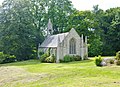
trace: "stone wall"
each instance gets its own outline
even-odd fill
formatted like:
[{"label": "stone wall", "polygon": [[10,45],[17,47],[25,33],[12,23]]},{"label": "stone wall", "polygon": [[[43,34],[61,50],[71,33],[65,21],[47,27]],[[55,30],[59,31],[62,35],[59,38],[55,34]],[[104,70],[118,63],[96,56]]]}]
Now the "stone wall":
[{"label": "stone wall", "polygon": [[69,53],[69,42],[73,37],[76,41],[76,54],[74,55],[80,55],[80,37],[74,29],[71,29],[69,33],[65,38],[61,44],[60,43],[60,47],[61,51],[59,53],[61,54],[59,54],[61,59],[66,55],[72,55],[70,54]]}]

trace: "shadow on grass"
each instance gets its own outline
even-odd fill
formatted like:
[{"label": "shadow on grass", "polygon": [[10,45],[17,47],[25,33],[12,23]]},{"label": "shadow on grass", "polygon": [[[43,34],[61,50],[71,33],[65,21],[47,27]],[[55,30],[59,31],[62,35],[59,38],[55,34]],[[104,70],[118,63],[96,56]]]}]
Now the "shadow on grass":
[{"label": "shadow on grass", "polygon": [[34,64],[38,65],[36,64],[46,65],[50,64],[50,65],[54,64],[52,65],[59,64],[64,64],[62,65],[66,64],[64,65],[69,64],[76,64],[85,63],[89,63],[93,61],[94,60],[89,59],[89,60],[76,61],[65,63],[42,63],[38,60],[29,60],[17,62],[9,63],[4,64],[0,64],[0,68],[2,66],[21,66],[32,65],[36,65]]},{"label": "shadow on grass", "polygon": [[14,62],[12,63],[0,64],[0,68],[2,66],[22,66],[29,65],[40,64],[42,63],[38,60],[27,60],[25,61]]}]

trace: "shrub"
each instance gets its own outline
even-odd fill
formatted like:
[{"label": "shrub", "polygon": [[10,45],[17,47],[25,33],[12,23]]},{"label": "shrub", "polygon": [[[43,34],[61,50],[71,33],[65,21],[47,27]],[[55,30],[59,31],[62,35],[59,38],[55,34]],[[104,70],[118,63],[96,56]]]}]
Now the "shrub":
[{"label": "shrub", "polygon": [[81,56],[77,55],[75,56],[73,56],[73,57],[75,61],[79,61],[82,60]]},{"label": "shrub", "polygon": [[6,55],[6,59],[2,61],[4,62],[2,63],[9,63],[17,61],[16,60],[16,56],[12,55]]},{"label": "shrub", "polygon": [[64,60],[63,59],[59,59],[60,63],[64,63]]},{"label": "shrub", "polygon": [[16,61],[16,57],[13,55],[5,54],[2,52],[0,52],[0,63],[4,64],[2,63],[8,63],[15,62]]},{"label": "shrub", "polygon": [[120,65],[120,52],[119,50],[116,54],[116,65]]},{"label": "shrub", "polygon": [[48,56],[50,56],[50,49],[52,48],[48,48],[46,53],[47,53]]},{"label": "shrub", "polygon": [[43,55],[45,53],[41,51],[40,50],[39,55]]},{"label": "shrub", "polygon": [[120,60],[120,52],[119,50],[116,54],[116,60]]},{"label": "shrub", "polygon": [[55,57],[53,54],[52,55],[46,58],[45,61],[48,63],[54,63],[56,58]]},{"label": "shrub", "polygon": [[0,63],[1,63],[6,59],[6,55],[2,52],[0,52]]},{"label": "shrub", "polygon": [[120,65],[120,60],[117,60],[116,63],[116,65]]},{"label": "shrub", "polygon": [[71,62],[72,60],[71,56],[67,55],[65,55],[63,59],[63,62]]},{"label": "shrub", "polygon": [[112,59],[110,59],[110,64],[114,64],[114,60]]},{"label": "shrub", "polygon": [[101,56],[97,56],[99,57],[95,57],[95,62],[96,66],[101,66],[102,59]]},{"label": "shrub", "polygon": [[42,62],[46,62],[45,59],[50,56],[46,53],[44,53],[44,54],[40,56],[40,61]]},{"label": "shrub", "polygon": [[70,61],[75,61],[74,56],[70,56]]},{"label": "shrub", "polygon": [[83,60],[88,60],[88,55],[86,53],[83,58],[85,59]]},{"label": "shrub", "polygon": [[82,60],[81,56],[78,55],[74,56],[76,55],[71,56],[69,55],[65,55],[63,59],[60,59],[60,60],[61,63],[65,62],[78,61]]}]

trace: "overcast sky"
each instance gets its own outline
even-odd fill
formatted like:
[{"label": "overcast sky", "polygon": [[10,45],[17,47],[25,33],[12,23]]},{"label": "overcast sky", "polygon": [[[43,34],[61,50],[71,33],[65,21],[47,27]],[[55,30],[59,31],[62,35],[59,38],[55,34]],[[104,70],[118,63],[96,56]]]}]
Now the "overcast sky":
[{"label": "overcast sky", "polygon": [[120,7],[120,0],[71,0],[75,8],[77,8],[79,10],[92,10],[93,9],[93,5],[97,5],[97,4],[100,6],[98,7],[104,10],[115,7]]},{"label": "overcast sky", "polygon": [[[93,5],[97,5],[97,4],[100,6],[98,7],[104,10],[115,7],[120,7],[120,0],[71,0],[75,8],[79,10],[92,10],[93,9]],[[4,0],[0,0],[0,5],[3,1]]]}]

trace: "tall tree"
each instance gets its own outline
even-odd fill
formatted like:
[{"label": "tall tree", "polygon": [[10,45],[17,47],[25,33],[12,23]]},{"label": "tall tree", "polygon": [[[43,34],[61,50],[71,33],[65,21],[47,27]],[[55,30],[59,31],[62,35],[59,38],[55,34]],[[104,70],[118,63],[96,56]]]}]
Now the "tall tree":
[{"label": "tall tree", "polygon": [[103,44],[103,55],[115,55],[116,52],[120,49],[118,43],[119,45],[119,39],[118,41],[119,37],[119,31],[120,33],[119,29],[120,30],[119,24],[120,20],[119,21],[120,15],[120,7],[116,8],[112,8],[105,11],[105,16],[104,14],[103,21],[104,21],[102,26],[103,32],[104,35],[102,36],[103,40],[102,38]]},{"label": "tall tree", "polygon": [[32,29],[33,27],[31,21],[32,21],[28,15],[29,15],[29,14],[27,10],[28,10],[27,4],[26,4],[22,2],[26,2],[22,0],[16,0],[18,1],[12,0],[8,1],[8,0],[5,1],[4,1],[3,5],[3,9],[1,13],[2,17],[1,15],[1,22],[3,26],[2,25],[1,34],[1,39],[2,45],[3,45],[1,49],[2,49],[3,52],[8,54],[12,54],[16,55],[19,60],[24,59],[26,59],[30,57],[30,55],[28,54],[32,53],[32,47],[31,43],[33,43],[32,37],[33,38],[35,37],[32,34]]},{"label": "tall tree", "polygon": [[55,34],[64,32],[64,31],[68,25],[68,17],[73,13],[75,9],[73,7],[71,3],[73,3],[71,1],[67,0],[49,0],[45,3],[47,3],[47,9],[48,7],[47,11],[48,15],[47,13],[47,17],[51,19],[52,20],[54,32]]}]

